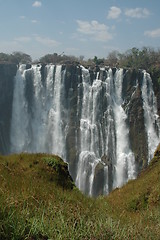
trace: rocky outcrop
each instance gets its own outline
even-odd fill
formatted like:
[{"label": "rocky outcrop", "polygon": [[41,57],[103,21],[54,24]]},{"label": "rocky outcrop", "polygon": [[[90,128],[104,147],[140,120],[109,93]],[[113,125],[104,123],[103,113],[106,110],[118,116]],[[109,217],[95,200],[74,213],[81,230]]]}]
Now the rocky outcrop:
[{"label": "rocky outcrop", "polygon": [[10,129],[12,110],[13,95],[14,85],[14,77],[16,74],[17,70],[17,66],[14,64],[0,64],[0,152],[1,154],[5,154],[9,153],[10,149]]},{"label": "rocky outcrop", "polygon": [[157,99],[157,104],[158,114],[160,117],[160,71],[159,67],[157,68],[155,68],[150,74],[153,82],[153,86],[155,94]]},{"label": "rocky outcrop", "polygon": [[73,178],[75,179],[76,177],[76,173],[75,169],[77,168],[77,153],[78,149],[76,149],[75,144],[77,140],[77,135],[79,131],[79,117],[77,112],[78,92],[79,90],[78,85],[82,83],[81,68],[74,65],[73,65],[67,64],[69,65],[63,65],[63,71],[65,71],[65,83],[64,81],[65,87],[65,92],[63,97],[64,99],[65,112],[62,112],[62,115],[67,117],[65,125],[69,124],[68,125],[68,132],[66,140],[66,144],[67,154],[66,158],[69,159],[69,169]]},{"label": "rocky outcrop", "polygon": [[143,100],[142,102],[141,88],[143,77],[143,73],[140,71],[133,70],[129,70],[125,72],[123,84],[123,88],[124,108],[127,113],[128,117],[127,121],[129,126],[129,132],[130,138],[129,136],[132,151],[134,152],[135,156],[137,171],[138,172],[144,167],[146,167],[147,163],[147,138],[145,130],[144,119]]}]

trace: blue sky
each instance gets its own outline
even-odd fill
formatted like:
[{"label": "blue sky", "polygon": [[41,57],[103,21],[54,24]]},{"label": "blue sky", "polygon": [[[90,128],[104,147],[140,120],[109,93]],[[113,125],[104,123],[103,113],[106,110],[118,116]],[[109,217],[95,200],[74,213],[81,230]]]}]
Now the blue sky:
[{"label": "blue sky", "polygon": [[42,0],[38,1],[30,0],[0,0],[0,52],[11,53],[15,51],[21,51],[31,55],[34,61],[48,53],[56,53],[60,54],[63,52],[67,55],[81,56],[82,54],[86,58],[91,58],[95,56],[102,57],[107,57],[108,53],[114,50],[124,52],[132,47],[136,47],[140,48],[144,46],[149,47],[153,47],[156,49],[160,47],[160,0],[71,0]]}]

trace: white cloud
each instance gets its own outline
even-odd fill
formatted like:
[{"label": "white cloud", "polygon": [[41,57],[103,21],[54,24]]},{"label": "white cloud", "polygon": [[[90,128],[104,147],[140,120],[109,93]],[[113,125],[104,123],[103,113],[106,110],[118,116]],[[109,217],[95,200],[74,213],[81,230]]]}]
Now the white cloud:
[{"label": "white cloud", "polygon": [[109,28],[104,24],[102,24],[95,20],[92,20],[91,22],[79,20],[77,20],[78,27],[77,31],[81,33],[92,37],[92,39],[96,40],[97,41],[106,41],[110,39],[112,39],[112,35],[108,32]]},{"label": "white cloud", "polygon": [[148,31],[145,31],[144,35],[149,37],[154,38],[160,37],[160,28],[152,30]]},{"label": "white cloud", "polygon": [[52,47],[56,47],[56,46],[60,45],[60,43],[53,39],[48,38],[44,37],[43,37],[36,35],[35,38],[36,41],[46,46]]},{"label": "white cloud", "polygon": [[25,19],[27,17],[25,16],[20,16],[20,19]]},{"label": "white cloud", "polygon": [[81,36],[77,33],[73,33],[70,38],[73,39],[77,39],[82,42],[87,42],[87,38],[86,37],[82,37],[85,35]]},{"label": "white cloud", "polygon": [[112,6],[109,11],[109,12],[107,16],[108,19],[115,19],[119,18],[120,14],[122,13],[121,9],[115,6]]},{"label": "white cloud", "polygon": [[150,14],[149,10],[148,10],[145,8],[136,8],[132,9],[126,9],[125,11],[125,15],[128,17],[141,19],[139,18],[145,18],[149,16]]},{"label": "white cloud", "polygon": [[31,20],[32,23],[38,23],[38,21],[36,20]]},{"label": "white cloud", "polygon": [[34,7],[41,7],[42,5],[43,4],[39,1],[35,1],[32,5]]},{"label": "white cloud", "polygon": [[19,42],[26,42],[24,43],[29,42],[31,41],[31,38],[30,37],[22,36],[23,37],[18,37],[14,39],[14,41]]}]

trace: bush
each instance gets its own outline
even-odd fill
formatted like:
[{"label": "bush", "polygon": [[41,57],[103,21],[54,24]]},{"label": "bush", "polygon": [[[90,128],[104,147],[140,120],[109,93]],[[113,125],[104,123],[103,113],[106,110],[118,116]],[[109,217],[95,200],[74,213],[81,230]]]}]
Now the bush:
[{"label": "bush", "polygon": [[47,163],[47,165],[51,167],[52,167],[58,174],[62,165],[59,161],[59,160],[53,157],[46,157],[42,159],[45,161],[43,162]]},{"label": "bush", "polygon": [[53,168],[56,174],[52,174],[51,180],[53,180],[54,179],[58,185],[62,186],[64,190],[64,188],[69,189],[73,189],[74,185],[73,180],[69,173],[68,168],[68,164],[63,161],[62,159],[57,156],[57,158],[55,157],[44,157],[43,160],[49,167]]}]

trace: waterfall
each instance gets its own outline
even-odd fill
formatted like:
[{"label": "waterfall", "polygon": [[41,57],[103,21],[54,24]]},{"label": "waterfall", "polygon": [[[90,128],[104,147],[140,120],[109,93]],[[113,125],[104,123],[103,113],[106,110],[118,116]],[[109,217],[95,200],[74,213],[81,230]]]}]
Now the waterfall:
[{"label": "waterfall", "polygon": [[10,140],[11,145],[10,152],[40,152],[57,154],[67,161],[77,186],[83,192],[90,195],[107,194],[113,189],[121,186],[130,179],[134,179],[137,173],[135,161],[135,147],[131,141],[130,122],[134,116],[135,112],[131,112],[131,107],[133,103],[133,99],[137,97],[138,89],[140,89],[138,97],[142,100],[143,111],[139,110],[144,115],[140,120],[146,130],[147,137],[148,161],[150,161],[154,151],[159,142],[159,118],[157,114],[157,110],[156,99],[153,90],[152,81],[149,74],[144,71],[142,79],[137,77],[133,83],[127,90],[131,89],[130,93],[124,91],[124,86],[129,83],[124,83],[124,69],[118,69],[104,68],[97,71],[92,71],[81,66],[72,67],[68,67],[64,65],[43,65],[39,64],[28,67],[25,65],[20,65],[14,80],[14,88]]},{"label": "waterfall", "polygon": [[129,137],[129,128],[128,128],[126,123],[127,115],[124,110],[122,106],[123,102],[122,95],[123,75],[123,69],[121,69],[116,71],[114,80],[114,84],[113,105],[113,109],[115,118],[116,136],[116,161],[115,170],[114,187],[118,187],[123,185],[128,179],[132,179],[135,178],[135,162],[134,155],[130,148]]},{"label": "waterfall", "polygon": [[154,152],[160,141],[159,134],[160,125],[159,121],[159,117],[157,113],[157,106],[156,99],[154,94],[152,80],[149,74],[145,71],[143,71],[142,93],[143,103],[144,114],[145,122],[145,126],[147,134],[148,146],[148,161],[150,161],[152,159]]},{"label": "waterfall", "polygon": [[[107,77],[104,82],[98,79],[98,73],[96,79],[91,82],[89,71],[86,69],[82,68],[83,89],[82,110],[80,122],[80,134],[81,138],[80,145],[80,151],[76,182],[77,186],[84,192],[88,192],[92,196],[93,188],[93,183],[96,165],[99,163],[106,165],[101,158],[103,155],[108,156],[109,161],[113,163],[113,173],[114,183],[113,187],[117,187],[121,186],[129,179],[135,178],[135,162],[134,155],[129,146],[129,131],[126,122],[127,115],[126,114],[122,107],[123,100],[122,99],[123,70],[124,69],[117,70],[114,79],[111,68],[107,73]],[[105,90],[106,96],[106,107],[105,111],[100,113],[102,99],[100,97],[103,89]],[[104,169],[105,180],[104,187],[104,193],[108,193],[108,188],[109,180],[106,176],[108,173],[108,165]],[[101,134],[103,130],[105,134]],[[109,149],[112,145],[112,150]]]},{"label": "waterfall", "polygon": [[102,81],[98,80],[98,76],[95,80],[91,86],[90,75],[88,70],[82,67],[83,90],[82,109],[80,123],[80,152],[78,164],[78,168],[76,182],[77,186],[84,192],[89,192],[90,195],[92,195],[92,191],[94,175],[94,171],[97,163],[100,161],[100,157],[99,153],[100,147],[104,145],[99,136],[99,129],[100,125],[97,119],[98,95],[102,88]]},{"label": "waterfall", "polygon": [[65,159],[65,143],[64,141],[65,137],[63,133],[63,120],[61,115],[62,109],[63,104],[61,100],[62,96],[62,92],[64,87],[63,83],[63,79],[61,71],[62,70],[62,66],[57,66],[56,68],[54,85],[53,94],[53,96],[50,108],[49,109],[49,126],[48,133],[49,131],[52,135],[52,141],[51,152],[59,155]]},{"label": "waterfall", "polygon": [[[33,65],[31,69],[26,69],[24,65],[21,65],[19,69],[15,78],[15,85],[13,101],[12,113],[11,136],[11,152],[19,152],[23,151],[32,152],[48,152],[60,155],[62,157],[65,159],[65,146],[64,139],[62,134],[61,103],[61,97],[63,88],[62,81],[62,72],[61,70],[62,66],[58,66],[50,65],[46,66],[46,80],[45,85],[42,80],[41,69],[41,65]],[[31,85],[30,90],[29,96],[27,98],[27,86]]]},{"label": "waterfall", "polygon": [[28,150],[27,146],[30,140],[28,133],[26,130],[28,127],[28,120],[29,122],[28,114],[28,110],[27,112],[28,107],[26,99],[24,98],[25,84],[26,84],[25,79],[25,65],[21,65],[17,72],[15,79],[15,87],[14,91],[12,109],[13,109],[12,113],[11,130],[11,140],[10,138],[11,144],[11,152],[22,152]]}]

